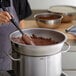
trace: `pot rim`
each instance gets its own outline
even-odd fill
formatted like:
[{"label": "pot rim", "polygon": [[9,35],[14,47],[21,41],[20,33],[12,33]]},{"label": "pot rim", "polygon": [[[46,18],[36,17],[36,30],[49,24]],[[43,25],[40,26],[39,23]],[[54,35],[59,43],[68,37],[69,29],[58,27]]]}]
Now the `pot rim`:
[{"label": "pot rim", "polygon": [[22,31],[27,30],[34,30],[39,29],[46,30],[51,31],[49,30],[56,32],[57,32],[63,35],[64,36],[64,40],[62,40],[62,41],[55,44],[49,45],[43,45],[45,46],[38,45],[34,46],[36,45],[28,45],[16,42],[11,39],[12,35],[17,32],[20,32],[18,30],[10,34],[10,36],[9,36],[11,41],[15,43],[16,44],[23,46],[36,47],[44,47],[51,46],[55,46],[60,44],[64,42],[66,42],[67,38],[67,37],[63,32],[51,29],[45,28],[29,28],[31,29],[27,28],[29,29],[22,29]]}]

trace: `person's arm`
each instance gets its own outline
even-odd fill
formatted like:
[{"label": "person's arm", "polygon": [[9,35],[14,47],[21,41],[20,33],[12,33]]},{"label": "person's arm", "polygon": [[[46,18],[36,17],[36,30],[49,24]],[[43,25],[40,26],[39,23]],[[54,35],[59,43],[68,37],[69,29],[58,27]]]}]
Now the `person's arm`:
[{"label": "person's arm", "polygon": [[28,2],[28,0],[13,0],[13,3],[18,17],[20,21],[26,18],[32,14],[32,12],[30,6]]},{"label": "person's arm", "polygon": [[24,19],[19,22],[19,26],[22,30],[24,28],[25,24],[25,20]]},{"label": "person's arm", "polygon": [[32,12],[30,6],[28,2],[28,0],[13,0],[14,3],[13,3],[18,17],[20,22],[20,25],[18,25],[22,28],[24,28],[25,24],[25,19],[32,14]]},{"label": "person's arm", "polygon": [[18,17],[20,22],[20,26],[19,24],[20,28],[24,28],[25,24],[25,19],[32,14],[32,12],[30,6],[28,2],[28,0],[15,0],[17,1],[13,0],[14,2],[14,6]]}]

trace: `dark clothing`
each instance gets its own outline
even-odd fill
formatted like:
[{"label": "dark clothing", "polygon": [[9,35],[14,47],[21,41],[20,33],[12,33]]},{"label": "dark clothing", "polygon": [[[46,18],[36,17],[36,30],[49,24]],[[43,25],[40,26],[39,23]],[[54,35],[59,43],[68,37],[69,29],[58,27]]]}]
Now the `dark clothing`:
[{"label": "dark clothing", "polygon": [[19,20],[21,20],[29,16],[30,14],[31,16],[32,11],[31,13],[31,9],[27,0],[13,0],[13,3],[18,16]]}]

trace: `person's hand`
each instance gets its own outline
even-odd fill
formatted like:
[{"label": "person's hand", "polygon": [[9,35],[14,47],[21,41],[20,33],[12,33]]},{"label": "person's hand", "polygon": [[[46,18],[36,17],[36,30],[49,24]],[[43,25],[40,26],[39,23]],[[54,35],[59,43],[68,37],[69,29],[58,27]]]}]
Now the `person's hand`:
[{"label": "person's hand", "polygon": [[4,23],[8,23],[10,21],[11,17],[8,12],[4,11],[1,11],[0,14],[0,24]]}]

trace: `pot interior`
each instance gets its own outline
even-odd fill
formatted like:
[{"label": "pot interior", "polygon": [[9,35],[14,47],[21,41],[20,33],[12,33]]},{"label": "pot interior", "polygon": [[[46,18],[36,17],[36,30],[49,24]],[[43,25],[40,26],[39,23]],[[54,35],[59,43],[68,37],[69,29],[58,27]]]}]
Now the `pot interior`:
[{"label": "pot interior", "polygon": [[[37,36],[37,37],[50,38],[53,40],[54,40],[59,43],[60,43],[66,40],[66,36],[62,33],[61,32],[50,29],[42,28],[34,28],[30,29],[26,29],[22,30],[25,34],[29,34],[31,36],[33,34]],[[21,35],[22,34],[18,31],[14,31],[16,32],[13,32],[10,36],[11,41],[15,43],[17,43],[12,40],[12,37],[20,37]]]},{"label": "pot interior", "polygon": [[46,45],[42,46],[38,45],[39,46],[27,45],[14,41],[12,38],[13,37],[17,38],[15,37],[20,37],[21,35],[22,34],[18,31],[13,32],[10,36],[10,40],[11,40],[13,46],[11,47],[15,49],[14,50],[23,55],[34,56],[42,56],[53,55],[61,51],[62,48],[65,41],[66,41],[66,37],[65,34],[62,33],[58,31],[50,29],[42,28],[33,28],[29,29],[26,29],[22,30],[26,35],[26,33],[29,34],[31,36],[33,34],[35,34],[37,37],[50,38],[55,41],[58,42],[58,43],[50,45]]}]

